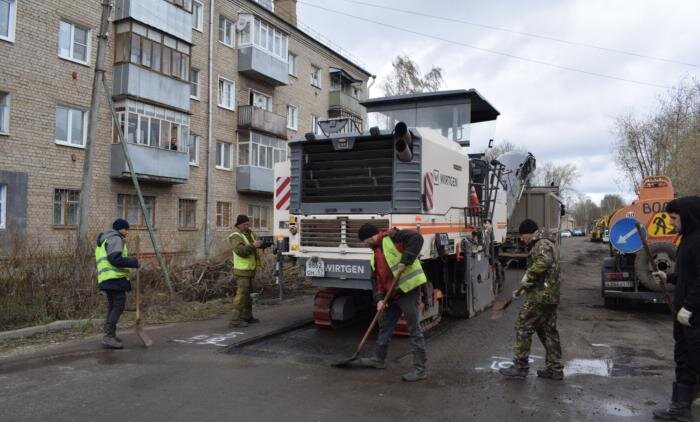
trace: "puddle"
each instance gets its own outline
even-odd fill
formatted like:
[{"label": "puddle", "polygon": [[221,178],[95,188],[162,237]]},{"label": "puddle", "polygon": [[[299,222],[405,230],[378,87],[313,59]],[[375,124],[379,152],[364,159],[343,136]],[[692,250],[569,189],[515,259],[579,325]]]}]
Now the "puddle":
[{"label": "puddle", "polygon": [[624,417],[635,417],[635,412],[628,407],[618,403],[605,403],[602,407],[605,412],[610,415]]}]

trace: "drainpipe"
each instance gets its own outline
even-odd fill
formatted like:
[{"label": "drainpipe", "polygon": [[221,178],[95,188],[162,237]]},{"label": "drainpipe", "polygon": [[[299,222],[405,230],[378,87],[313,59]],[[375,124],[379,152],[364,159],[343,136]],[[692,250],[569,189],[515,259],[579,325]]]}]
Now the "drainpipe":
[{"label": "drainpipe", "polygon": [[214,154],[211,154],[213,142],[213,99],[212,90],[213,78],[213,56],[214,34],[215,0],[210,0],[209,44],[208,59],[208,134],[207,132],[208,146],[206,164],[207,165],[205,187],[205,218],[204,247],[205,257],[209,258],[210,253],[211,233],[211,220],[210,216],[211,204],[212,178],[213,174],[212,167],[211,158]]}]

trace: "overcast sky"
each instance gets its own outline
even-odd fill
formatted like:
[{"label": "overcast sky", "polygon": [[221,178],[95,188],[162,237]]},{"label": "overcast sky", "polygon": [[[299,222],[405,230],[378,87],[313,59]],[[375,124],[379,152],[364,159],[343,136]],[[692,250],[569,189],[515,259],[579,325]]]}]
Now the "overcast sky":
[{"label": "overcast sky", "polygon": [[[298,7],[299,20],[329,38],[361,60],[369,71],[377,75],[377,82],[370,92],[373,97],[384,95],[380,86],[391,69],[391,61],[398,54],[408,54],[425,72],[434,66],[442,67],[447,83],[446,89],[476,89],[501,112],[491,136],[497,142],[506,140],[525,147],[542,163],[549,161],[575,164],[582,176],[576,188],[597,202],[607,193],[618,193],[629,199],[633,197],[611,159],[613,117],[627,113],[643,114],[649,112],[667,89],[592,76],[531,63],[440,41],[321,10],[308,4],[313,4],[470,45],[566,67],[664,86],[676,86],[683,77],[698,76],[700,68],[566,44],[436,19],[374,8],[341,0],[300,0]],[[555,1],[534,0],[468,1],[442,0],[361,0],[369,3],[457,19],[485,25],[700,65],[700,0],[577,0]],[[486,147],[486,139],[473,139],[473,153]]]}]

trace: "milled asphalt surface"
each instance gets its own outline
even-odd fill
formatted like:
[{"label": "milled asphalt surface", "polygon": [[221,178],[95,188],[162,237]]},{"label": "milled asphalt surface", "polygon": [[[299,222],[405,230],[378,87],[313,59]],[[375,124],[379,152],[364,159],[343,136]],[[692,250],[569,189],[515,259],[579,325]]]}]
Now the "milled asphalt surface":
[{"label": "milled asphalt surface", "polygon": [[[226,420],[245,421],[396,421],[467,421],[632,421],[651,420],[651,410],[668,400],[673,377],[671,316],[647,307],[617,310],[603,309],[599,290],[600,264],[608,248],[581,238],[564,239],[562,303],[559,318],[567,377],[563,383],[536,378],[534,369],[543,365],[544,352],[536,337],[533,342],[533,371],[525,381],[505,380],[495,371],[509,362],[517,302],[498,320],[490,320],[490,311],[469,320],[448,318],[428,335],[429,380],[407,385],[398,377],[411,366],[407,339],[396,338],[391,345],[389,367],[385,371],[356,368],[336,369],[328,364],[352,355],[364,327],[359,326],[333,331],[320,330],[310,325],[239,348],[226,348],[232,344],[309,318],[311,310],[310,298],[299,298],[279,306],[269,306],[256,310],[263,323],[241,330],[227,329],[225,319],[150,328],[148,332],[157,343],[150,349],[142,348],[133,334],[124,335],[127,349],[112,352],[98,348],[95,340],[66,346],[33,355],[0,360],[0,421],[86,421],[105,420],[146,421]],[[508,292],[519,279],[523,270],[508,270]]]}]

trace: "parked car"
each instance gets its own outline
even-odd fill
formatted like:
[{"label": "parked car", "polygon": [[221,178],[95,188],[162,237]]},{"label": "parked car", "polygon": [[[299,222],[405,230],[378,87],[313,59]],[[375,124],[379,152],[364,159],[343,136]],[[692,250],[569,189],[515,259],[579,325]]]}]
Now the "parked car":
[{"label": "parked car", "polygon": [[561,236],[562,238],[567,237],[572,237],[572,232],[568,230],[564,230],[561,232]]},{"label": "parked car", "polygon": [[574,228],[572,232],[572,236],[581,237],[581,236],[585,236],[585,234],[583,230],[579,228]]},{"label": "parked car", "polygon": [[606,229],[604,232],[602,239],[602,242],[605,243],[609,243],[609,230]]}]

